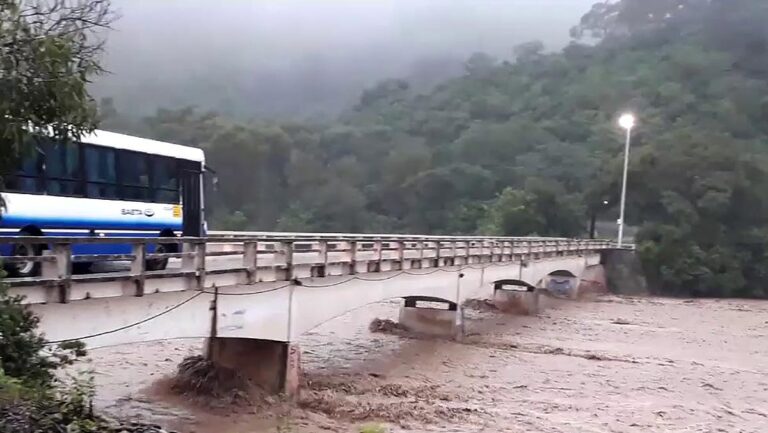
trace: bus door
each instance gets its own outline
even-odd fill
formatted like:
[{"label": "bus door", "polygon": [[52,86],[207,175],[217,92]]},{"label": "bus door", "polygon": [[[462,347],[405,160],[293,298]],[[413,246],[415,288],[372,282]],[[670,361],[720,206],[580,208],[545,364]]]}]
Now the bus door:
[{"label": "bus door", "polygon": [[188,237],[200,237],[204,236],[204,213],[202,187],[202,168],[200,163],[191,161],[183,161],[181,169],[181,187],[182,209],[182,228],[183,236]]}]

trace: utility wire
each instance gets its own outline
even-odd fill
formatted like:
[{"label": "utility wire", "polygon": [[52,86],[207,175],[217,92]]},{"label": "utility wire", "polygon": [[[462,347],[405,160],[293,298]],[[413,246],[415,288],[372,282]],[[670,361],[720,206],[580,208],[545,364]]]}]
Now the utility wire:
[{"label": "utility wire", "polygon": [[297,280],[293,280],[287,284],[266,290],[240,293],[224,293],[204,290],[196,293],[189,298],[161,312],[137,322],[126,325],[110,330],[70,339],[65,339],[53,341],[49,341],[46,345],[51,345],[80,340],[85,340],[115,333],[141,325],[151,321],[169,313],[185,305],[203,294],[212,294],[218,296],[244,296],[264,294],[280,290],[288,287],[294,284],[299,286],[303,286],[309,288],[324,288],[338,286],[356,280],[368,282],[375,282],[391,280],[401,275],[407,275],[424,276],[433,274],[437,272],[460,272],[467,269],[481,270],[493,266],[503,266],[508,262],[492,262],[486,266],[474,267],[470,265],[455,269],[451,269],[437,268],[429,272],[421,273],[417,272],[401,271],[395,274],[382,278],[366,278],[355,276],[345,280],[334,283],[323,285],[306,285]]},{"label": "utility wire", "polygon": [[248,296],[255,295],[264,294],[280,290],[290,286],[295,283],[292,281],[284,285],[269,289],[258,291],[245,292],[229,293],[222,293],[221,291],[217,292],[205,290],[201,293],[212,294],[219,296]]},{"label": "utility wire", "polygon": [[49,345],[59,344],[72,341],[89,339],[97,337],[111,334],[135,327],[153,320],[171,312],[190,302],[203,294],[205,292],[198,292],[184,301],[169,308],[159,313],[134,323],[117,328],[111,330],[88,335],[82,337],[52,341],[46,343]]}]

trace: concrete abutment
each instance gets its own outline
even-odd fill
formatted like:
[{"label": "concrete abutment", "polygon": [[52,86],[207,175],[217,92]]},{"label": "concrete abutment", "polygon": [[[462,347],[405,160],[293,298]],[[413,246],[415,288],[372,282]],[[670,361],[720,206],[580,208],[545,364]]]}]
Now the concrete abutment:
[{"label": "concrete abutment", "polygon": [[577,292],[579,298],[589,298],[609,293],[605,267],[601,264],[588,266],[586,267],[581,276]]},{"label": "concrete abutment", "polygon": [[208,358],[216,364],[236,371],[246,378],[253,384],[262,388],[268,392],[293,396],[298,395],[301,378],[301,357],[299,345],[291,343],[267,340],[240,338],[223,338],[217,337],[209,340],[206,345]]},{"label": "concrete abutment", "polygon": [[[442,300],[411,298],[405,298],[404,304],[401,308],[399,314],[399,324],[408,331],[413,333],[460,340],[463,336],[464,332],[463,313],[462,307],[455,303]],[[445,308],[419,306],[417,303],[421,301],[443,304]]]},{"label": "concrete abutment", "polygon": [[493,303],[502,312],[526,315],[537,315],[540,309],[540,304],[539,300],[540,294],[538,290],[534,288],[519,287],[516,289],[495,288],[493,296]]}]

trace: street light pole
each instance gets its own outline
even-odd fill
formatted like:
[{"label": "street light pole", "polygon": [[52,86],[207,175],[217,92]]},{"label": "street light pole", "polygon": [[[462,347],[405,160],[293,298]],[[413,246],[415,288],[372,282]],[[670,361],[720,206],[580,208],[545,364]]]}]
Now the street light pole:
[{"label": "street light pole", "polygon": [[628,168],[632,129],[635,125],[635,117],[631,114],[623,114],[619,120],[619,125],[626,130],[626,138],[624,156],[623,175],[620,205],[620,216],[618,222],[618,246],[620,249],[623,245],[623,240],[625,221],[625,212],[626,200],[627,186]]}]

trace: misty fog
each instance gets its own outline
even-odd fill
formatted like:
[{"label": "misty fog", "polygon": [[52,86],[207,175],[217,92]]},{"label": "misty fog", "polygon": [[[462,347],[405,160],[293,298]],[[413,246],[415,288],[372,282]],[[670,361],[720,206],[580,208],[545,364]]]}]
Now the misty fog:
[{"label": "misty fog", "polygon": [[515,44],[536,39],[543,41],[549,49],[557,49],[569,41],[568,31],[595,0],[278,0],[265,1],[227,0],[218,4],[201,0],[113,0],[120,16],[109,36],[105,65],[110,72],[93,85],[96,97],[114,97],[118,109],[126,115],[147,115],[162,107],[193,105],[240,117],[327,117],[354,102],[362,89],[383,78],[403,77],[421,88],[462,72],[462,62],[474,52],[483,51],[500,58],[509,58]]}]

